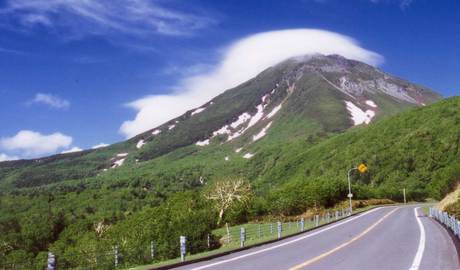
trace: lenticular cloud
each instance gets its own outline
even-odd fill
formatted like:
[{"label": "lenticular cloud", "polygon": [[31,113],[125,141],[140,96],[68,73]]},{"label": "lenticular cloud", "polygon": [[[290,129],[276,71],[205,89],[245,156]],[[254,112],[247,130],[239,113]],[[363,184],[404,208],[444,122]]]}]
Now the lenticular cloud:
[{"label": "lenticular cloud", "polygon": [[314,29],[292,29],[285,30],[265,32],[249,36],[230,44],[224,52],[220,61],[211,71],[201,74],[183,78],[174,89],[182,89],[173,91],[168,95],[156,95],[144,97],[127,105],[137,111],[135,119],[124,122],[119,131],[129,138],[163,123],[182,114],[186,111],[201,105],[222,92],[252,78],[265,69],[291,57],[313,54],[337,54],[373,65],[378,65],[383,61],[383,57],[376,53],[363,48],[352,38],[332,32]]}]

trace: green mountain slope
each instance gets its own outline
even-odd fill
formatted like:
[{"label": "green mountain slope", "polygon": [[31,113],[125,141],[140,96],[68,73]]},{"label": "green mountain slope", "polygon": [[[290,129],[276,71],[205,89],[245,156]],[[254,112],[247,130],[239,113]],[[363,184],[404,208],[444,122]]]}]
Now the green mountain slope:
[{"label": "green mountain slope", "polygon": [[[209,153],[207,144],[220,145],[219,151],[232,155],[233,150],[242,148],[242,155],[253,154],[247,151],[258,149],[267,143],[264,134],[269,132],[272,143],[284,143],[309,138],[313,143],[325,138],[332,134],[343,131],[357,124],[367,123],[388,115],[392,115],[408,108],[431,103],[441,98],[436,93],[387,74],[371,66],[335,55],[329,56],[316,55],[290,59],[264,71],[256,77],[233,89],[228,90],[202,106],[164,124],[128,140],[108,147],[76,153],[64,154],[28,161],[16,161],[0,163],[0,186],[7,189],[36,187],[66,181],[86,179],[103,174],[114,176],[111,172],[114,168],[125,167],[130,170],[139,163],[148,162],[168,154],[177,155],[189,155],[193,153]],[[194,147],[199,143],[204,147]]]},{"label": "green mountain slope", "polygon": [[[255,195],[248,206],[235,206],[224,217],[226,222],[237,223],[267,215],[293,215],[315,207],[327,207],[344,200],[347,192],[346,171],[359,162],[366,161],[370,169],[366,175],[352,175],[355,199],[382,198],[402,199],[401,189],[406,188],[409,199],[422,200],[429,197],[440,198],[448,192],[460,175],[459,145],[460,141],[460,97],[455,97],[421,108],[415,108],[397,115],[383,119],[367,126],[360,126],[318,142],[313,137],[279,143],[274,133],[249,149],[257,155],[250,159],[245,159],[230,146],[215,144],[204,149],[194,145],[182,148],[156,159],[119,168],[83,181],[66,181],[45,187],[24,189],[0,197],[0,226],[3,233],[0,238],[5,247],[0,252],[1,261],[38,265],[44,261],[44,252],[49,249],[58,254],[66,268],[76,267],[82,263],[83,254],[97,254],[110,249],[111,245],[123,242],[125,251],[147,246],[152,239],[162,239],[157,258],[168,258],[176,256],[175,247],[178,235],[185,232],[195,239],[200,239],[215,227],[215,212],[201,194],[203,186],[199,178],[211,182],[226,175],[243,176],[251,181]],[[125,258],[128,266],[147,262],[134,252]],[[192,251],[204,250],[205,246],[195,246]],[[174,224],[174,230],[167,229],[166,224]],[[96,228],[105,228],[102,234],[97,233]],[[225,162],[228,151],[233,153]]]},{"label": "green mountain slope", "polygon": [[217,214],[211,202],[202,195],[213,183],[226,177],[247,179],[251,183],[253,195],[247,204],[236,204],[224,214],[224,222],[235,223],[272,216],[296,215],[312,209],[331,206],[344,200],[347,194],[346,171],[360,162],[367,162],[370,171],[363,175],[352,174],[354,198],[389,198],[401,201],[401,188],[406,188],[409,200],[439,199],[450,190],[460,174],[460,96],[436,102],[439,97],[429,90],[390,76],[365,64],[335,56],[316,56],[311,58],[291,59],[265,71],[255,78],[217,97],[205,105],[199,113],[195,110],[127,141],[99,149],[38,159],[0,163],[0,268],[42,269],[48,249],[56,253],[61,268],[84,268],[111,269],[113,256],[105,257],[116,243],[124,253],[124,267],[150,262],[146,252],[152,240],[157,240],[157,259],[176,257],[178,235],[185,234],[197,243],[189,248],[194,253],[206,249],[205,242],[198,242],[216,227]]}]

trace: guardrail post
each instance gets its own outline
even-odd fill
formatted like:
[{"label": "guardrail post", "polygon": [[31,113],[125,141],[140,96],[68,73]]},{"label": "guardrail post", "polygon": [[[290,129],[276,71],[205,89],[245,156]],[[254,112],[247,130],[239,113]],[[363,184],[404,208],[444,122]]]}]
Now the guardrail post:
[{"label": "guardrail post", "polygon": [[186,237],[184,236],[180,236],[180,248],[181,262],[184,262],[185,261],[186,251]]},{"label": "guardrail post", "polygon": [[246,238],[246,232],[244,227],[241,227],[240,230],[240,247],[244,247],[244,245]]}]

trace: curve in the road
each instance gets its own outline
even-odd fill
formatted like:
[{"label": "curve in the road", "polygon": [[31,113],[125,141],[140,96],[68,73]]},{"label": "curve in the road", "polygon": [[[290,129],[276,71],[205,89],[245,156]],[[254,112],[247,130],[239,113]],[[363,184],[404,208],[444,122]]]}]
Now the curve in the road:
[{"label": "curve in the road", "polygon": [[410,270],[418,270],[420,266],[422,259],[425,247],[425,243],[426,239],[425,230],[423,224],[420,219],[418,212],[419,207],[415,207],[417,208],[414,208],[414,212],[420,231],[420,236],[419,245]]},{"label": "curve in the road", "polygon": [[350,218],[320,230],[292,240],[287,242],[256,251],[248,253],[243,255],[228,259],[205,265],[196,267],[189,270],[200,270],[210,268],[219,265],[239,260],[248,257],[265,252],[295,243],[296,242],[309,238],[324,232],[328,231],[357,219],[361,218],[380,209],[376,208],[355,217]]},{"label": "curve in the road", "polygon": [[318,256],[308,260],[303,263],[300,264],[290,268],[289,270],[298,270],[307,266],[328,256],[336,252],[345,247],[358,240],[367,234],[389,216],[399,209],[400,208],[396,208],[386,214],[376,222],[374,223],[361,233],[350,240]]}]

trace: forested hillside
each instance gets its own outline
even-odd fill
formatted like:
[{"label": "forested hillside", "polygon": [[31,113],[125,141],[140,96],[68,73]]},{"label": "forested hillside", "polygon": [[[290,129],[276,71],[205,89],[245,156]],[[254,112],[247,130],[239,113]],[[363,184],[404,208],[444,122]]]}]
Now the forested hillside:
[{"label": "forested hillside", "polygon": [[[216,140],[205,146],[194,144],[179,148],[157,158],[142,162],[133,161],[121,166],[83,178],[63,180],[51,184],[4,190],[0,198],[0,261],[5,268],[43,269],[47,250],[51,250],[57,255],[62,268],[85,268],[98,262],[98,268],[111,267],[104,255],[116,242],[125,252],[125,266],[146,263],[149,257],[136,249],[146,250],[152,238],[158,243],[157,258],[162,259],[178,256],[177,239],[182,234],[192,239],[201,239],[217,227],[218,213],[213,203],[204,196],[219,181],[225,179],[244,179],[251,187],[250,199],[243,203],[236,203],[224,213],[223,220],[231,224],[272,216],[299,214],[315,207],[328,207],[345,200],[347,191],[346,171],[362,161],[369,165],[369,172],[363,175],[353,174],[353,190],[357,199],[382,198],[402,200],[401,188],[406,188],[409,200],[439,199],[451,189],[460,176],[460,97],[453,97],[425,107],[410,109],[394,116],[383,116],[377,121],[336,133],[327,132],[314,128],[319,122],[308,124],[300,119],[281,121],[287,112],[280,111],[278,122],[269,129],[264,139],[252,144],[221,143]],[[206,249],[203,244],[189,247],[193,253]],[[2,163],[4,175],[10,163]],[[243,158],[244,153],[254,154],[251,158]],[[237,151],[240,147],[244,147],[241,153]],[[114,149],[112,154],[120,153]]]}]

